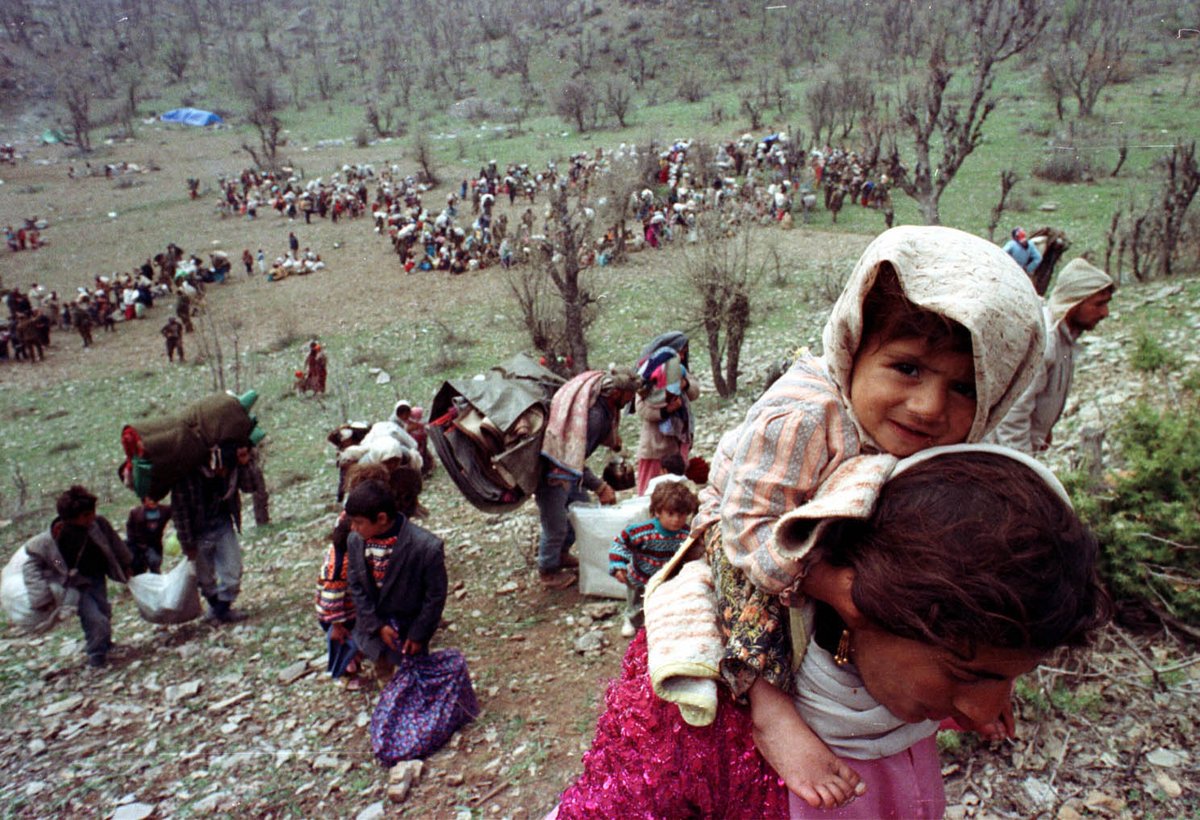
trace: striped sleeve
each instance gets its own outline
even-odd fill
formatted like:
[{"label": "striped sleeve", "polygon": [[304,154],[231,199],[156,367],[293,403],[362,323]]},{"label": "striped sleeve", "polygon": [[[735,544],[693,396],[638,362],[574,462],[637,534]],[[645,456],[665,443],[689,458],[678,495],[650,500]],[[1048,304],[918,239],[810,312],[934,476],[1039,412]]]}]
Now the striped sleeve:
[{"label": "striped sleeve", "polygon": [[802,570],[799,562],[781,556],[774,542],[773,528],[779,517],[807,501],[840,461],[857,452],[859,438],[836,390],[821,372],[806,368],[793,368],[752,409],[744,423],[721,439],[720,471],[714,481],[721,493],[719,510],[724,548],[731,565],[741,571],[763,592],[780,593],[794,582]]},{"label": "striped sleeve", "polygon": [[343,554],[339,565],[336,547],[331,544],[318,580],[316,602],[316,611],[318,619],[323,623],[344,623],[354,620],[355,616],[354,604],[349,594],[347,576],[347,557]]}]

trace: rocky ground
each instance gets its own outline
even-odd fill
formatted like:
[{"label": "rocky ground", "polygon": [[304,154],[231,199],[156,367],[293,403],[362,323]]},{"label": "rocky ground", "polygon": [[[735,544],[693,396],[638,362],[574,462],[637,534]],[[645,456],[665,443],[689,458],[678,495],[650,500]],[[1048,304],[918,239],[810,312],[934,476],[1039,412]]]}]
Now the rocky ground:
[{"label": "rocky ground", "polygon": [[[388,798],[389,775],[373,758],[366,729],[378,689],[348,693],[323,675],[324,649],[312,613],[313,584],[336,511],[330,501],[331,467],[313,467],[314,479],[275,489],[272,524],[244,532],[247,572],[241,604],[252,617],[236,627],[154,627],[140,620],[127,594],[113,586],[116,648],[109,668],[96,671],[83,665],[78,625],[71,621],[32,641],[5,625],[0,647],[0,814],[19,817],[282,816],[542,817],[578,770],[606,681],[616,673],[624,649],[617,602],[541,590],[532,564],[537,528],[532,508],[503,516],[485,516],[466,506],[444,476],[437,475],[422,498],[431,511],[425,524],[445,540],[453,589],[437,644],[461,648],[469,660],[483,713],[424,764],[401,803]],[[1051,659],[1018,687],[1019,737],[989,746],[959,735],[945,738],[944,771],[952,817],[1179,817],[1200,815],[1200,771],[1192,739],[1200,716],[1200,660],[1193,646],[1164,631],[1139,635],[1113,627],[1090,652]],[[1141,315],[1152,310],[1171,320],[1151,325],[1192,370],[1199,366],[1200,282],[1123,288],[1114,303],[1114,316],[1085,339],[1072,398],[1048,460],[1057,467],[1073,463],[1084,428],[1106,428],[1138,396],[1171,401],[1172,379],[1133,373],[1127,363]],[[82,379],[88,368],[126,362],[161,343],[148,327],[139,342],[124,330],[85,357],[56,351],[42,370],[9,368],[5,375],[33,387],[49,378]],[[737,421],[756,393],[756,379],[780,354],[780,342],[753,331],[743,363],[751,384],[731,403],[703,403],[696,451],[710,454],[721,431]],[[853,257],[867,238],[796,232],[788,241],[806,256]],[[347,286],[358,286],[355,259],[376,260],[378,241],[357,231],[336,238],[348,242],[341,271]],[[278,287],[246,281],[230,292],[248,306],[283,292]],[[300,303],[316,316],[322,308],[313,277],[287,285],[315,290]],[[378,304],[356,320],[378,322],[392,305]],[[824,306],[815,305],[806,327],[818,328]]]},{"label": "rocky ground", "polygon": [[[6,629],[0,648],[1,707],[7,719],[0,728],[0,794],[9,816],[292,816],[541,817],[579,767],[605,680],[615,674],[626,643],[620,636],[617,603],[540,589],[532,563],[537,520],[529,509],[505,516],[484,516],[464,506],[445,480],[439,477],[426,495],[430,527],[446,540],[453,590],[439,644],[461,648],[469,659],[483,713],[429,760],[401,804],[387,799],[388,773],[373,761],[366,728],[377,691],[346,692],[323,676],[324,653],[309,608],[322,540],[335,515],[321,487],[299,486],[275,497],[275,524],[245,532],[248,570],[243,601],[252,619],[236,627],[154,627],[141,621],[124,591],[115,594],[117,648],[110,668],[93,672],[82,665],[78,627],[71,622],[32,642]],[[951,817],[1179,817],[1199,810],[1197,761],[1191,740],[1200,717],[1200,657],[1167,634],[1135,635],[1113,627],[1091,652],[1055,658],[1020,685],[1020,737],[988,747],[971,738],[950,737],[944,758]],[[1079,427],[1119,406],[1143,387],[1110,365],[1128,340],[1119,314],[1085,348],[1074,400],[1052,460],[1069,461]],[[1119,313],[1140,300],[1179,298],[1184,290],[1170,286],[1120,297]],[[706,418],[700,450],[711,450],[721,424]],[[722,411],[728,421],[744,409],[748,396]],[[755,351],[749,366],[765,367],[770,357]]]}]

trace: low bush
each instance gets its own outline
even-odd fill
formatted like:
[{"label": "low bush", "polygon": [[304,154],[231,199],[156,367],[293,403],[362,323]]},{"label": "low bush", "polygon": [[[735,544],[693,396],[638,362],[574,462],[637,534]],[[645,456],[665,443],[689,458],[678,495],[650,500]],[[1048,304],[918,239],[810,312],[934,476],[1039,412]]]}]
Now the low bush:
[{"label": "low bush", "polygon": [[1057,183],[1075,183],[1092,180],[1092,171],[1088,162],[1082,155],[1071,151],[1057,151],[1052,153],[1044,160],[1033,168],[1033,176]]},{"label": "low bush", "polygon": [[1143,403],[1134,406],[1123,419],[1113,438],[1122,468],[1110,472],[1100,487],[1082,474],[1069,474],[1064,478],[1079,513],[1095,532],[1101,543],[1101,570],[1120,610],[1150,610],[1164,621],[1200,626],[1200,409],[1196,394],[1190,392],[1169,409],[1159,409]]}]

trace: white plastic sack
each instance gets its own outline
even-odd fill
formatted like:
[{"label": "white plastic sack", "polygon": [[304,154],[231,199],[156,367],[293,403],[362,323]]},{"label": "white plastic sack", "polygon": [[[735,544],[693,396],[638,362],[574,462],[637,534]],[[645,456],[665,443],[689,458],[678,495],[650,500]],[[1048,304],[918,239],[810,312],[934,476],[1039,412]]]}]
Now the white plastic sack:
[{"label": "white plastic sack", "polygon": [[0,578],[0,601],[13,624],[32,634],[49,631],[60,618],[65,618],[76,612],[80,593],[75,589],[67,589],[57,584],[50,585],[56,606],[48,610],[37,611],[32,608],[28,591],[25,584],[23,569],[30,558],[23,545],[14,554],[5,567]]},{"label": "white plastic sack", "polygon": [[569,519],[575,532],[580,568],[579,584],[581,594],[613,598],[624,599],[626,587],[609,574],[609,549],[614,539],[627,526],[650,520],[650,494],[657,483],[664,481],[681,481],[683,477],[667,474],[653,479],[648,486],[646,495],[630,498],[611,506],[575,503],[569,506]]},{"label": "white plastic sack", "polygon": [[145,620],[158,624],[182,624],[198,618],[202,614],[202,609],[194,565],[191,560],[183,559],[167,574],[142,573],[129,579],[128,586],[140,613]]}]

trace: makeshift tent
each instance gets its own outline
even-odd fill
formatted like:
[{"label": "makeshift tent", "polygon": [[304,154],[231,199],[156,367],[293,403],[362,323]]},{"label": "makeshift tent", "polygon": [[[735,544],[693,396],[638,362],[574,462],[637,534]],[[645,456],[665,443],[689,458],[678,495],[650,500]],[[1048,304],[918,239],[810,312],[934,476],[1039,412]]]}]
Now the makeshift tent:
[{"label": "makeshift tent", "polygon": [[179,108],[163,113],[159,119],[166,122],[175,122],[191,126],[205,126],[222,123],[222,118],[215,113],[193,108]]},{"label": "makeshift tent", "polygon": [[70,144],[69,138],[59,129],[49,128],[43,131],[40,139],[43,144]]}]

